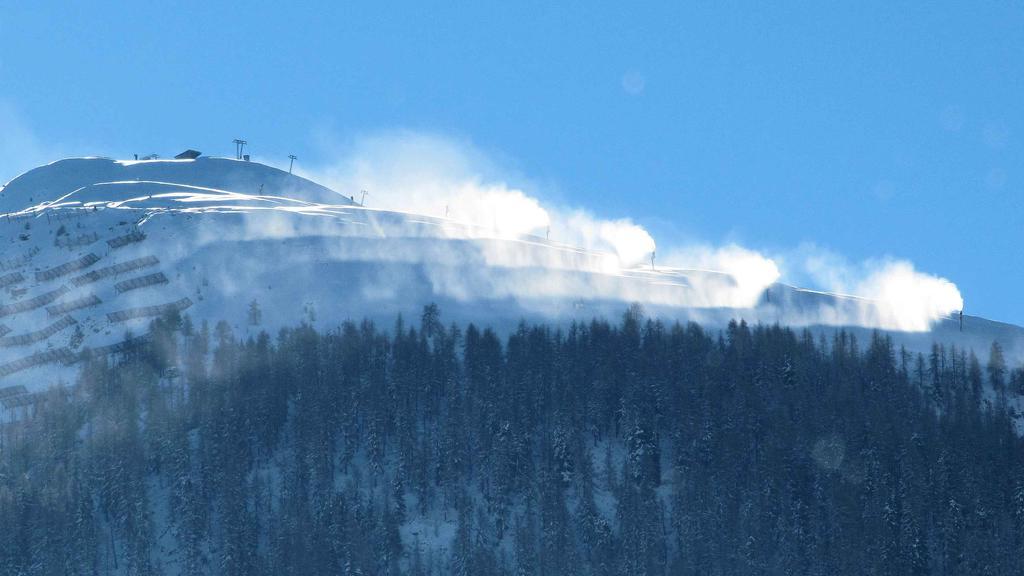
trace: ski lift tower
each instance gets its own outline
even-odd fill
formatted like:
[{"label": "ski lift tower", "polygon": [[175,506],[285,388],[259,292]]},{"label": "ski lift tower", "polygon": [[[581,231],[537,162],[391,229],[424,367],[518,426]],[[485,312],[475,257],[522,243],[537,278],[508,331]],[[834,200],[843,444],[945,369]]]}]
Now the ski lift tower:
[{"label": "ski lift tower", "polygon": [[247,141],[240,139],[234,139],[233,141],[236,145],[236,159],[242,159],[242,155],[244,150],[244,147],[247,143]]}]

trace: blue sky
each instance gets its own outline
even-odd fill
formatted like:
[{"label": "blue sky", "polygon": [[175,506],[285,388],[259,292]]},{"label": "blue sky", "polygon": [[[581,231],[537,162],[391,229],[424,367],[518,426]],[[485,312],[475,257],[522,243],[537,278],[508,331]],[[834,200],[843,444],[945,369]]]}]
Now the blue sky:
[{"label": "blue sky", "polygon": [[245,3],[236,5],[57,4],[0,2],[0,181],[55,155],[174,153],[186,147],[230,156],[235,136],[248,139],[252,153],[284,162],[291,152],[305,165],[329,165],[337,146],[383,130],[406,129],[466,140],[539,189],[535,192],[564,204],[584,206],[602,217],[633,217],[662,244],[735,242],[770,253],[794,252],[811,244],[855,262],[888,256],[909,259],[918,269],[956,281],[971,313],[1024,325],[1024,6],[1017,2],[908,3],[898,2],[802,3],[607,3],[387,3]]}]

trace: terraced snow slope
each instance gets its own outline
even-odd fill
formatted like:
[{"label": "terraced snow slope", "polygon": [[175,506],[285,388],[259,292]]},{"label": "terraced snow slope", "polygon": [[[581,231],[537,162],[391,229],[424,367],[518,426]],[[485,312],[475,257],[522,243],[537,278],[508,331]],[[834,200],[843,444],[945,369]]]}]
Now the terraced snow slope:
[{"label": "terraced snow slope", "polygon": [[[508,328],[523,318],[566,321],[602,315],[616,318],[629,302],[642,302],[649,313],[668,319],[695,320],[719,327],[732,318],[811,325],[825,306],[839,318],[853,318],[865,310],[862,300],[774,285],[744,306],[725,307],[714,295],[727,293],[736,283],[729,275],[703,271],[622,269],[612,255],[583,250],[533,237],[502,237],[491,230],[445,219],[362,208],[345,196],[312,182],[257,163],[217,158],[177,161],[117,161],[100,158],[67,159],[27,172],[0,190],[0,387],[24,385],[28,391],[73,378],[74,363],[85,347],[114,354],[144,336],[151,319],[171,309],[187,313],[195,322],[227,320],[237,335],[269,330],[306,320],[328,328],[345,319],[370,318],[389,325],[399,313],[416,318],[423,304],[438,302],[446,320],[469,320]],[[926,349],[935,338],[985,350],[996,337],[1012,350],[1024,339],[1020,328],[968,317],[964,333],[954,320],[940,322],[932,332],[898,335],[914,349]],[[249,310],[260,309],[258,324]]]}]

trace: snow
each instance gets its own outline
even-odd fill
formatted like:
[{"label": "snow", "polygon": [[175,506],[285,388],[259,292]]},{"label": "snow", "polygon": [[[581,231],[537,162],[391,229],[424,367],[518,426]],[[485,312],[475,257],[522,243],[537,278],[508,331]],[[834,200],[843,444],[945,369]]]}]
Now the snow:
[{"label": "snow", "polygon": [[[714,327],[740,317],[752,322],[841,325],[852,317],[871,325],[862,299],[773,284],[752,308],[729,308],[712,296],[736,287],[733,276],[715,271],[660,268],[623,269],[614,254],[590,251],[532,236],[515,236],[444,218],[365,208],[326,187],[265,165],[232,159],[200,157],[194,160],[119,161],[105,158],[69,158],[30,171],[9,182],[0,193],[0,276],[18,272],[23,277],[0,290],[0,305],[13,304],[66,288],[54,305],[96,296],[101,304],[68,312],[83,332],[83,346],[98,347],[122,341],[126,333],[145,334],[150,318],[113,322],[107,314],[126,309],[190,300],[189,314],[195,322],[226,320],[239,336],[296,324],[311,309],[320,327],[332,327],[343,320],[369,318],[389,327],[398,313],[415,318],[425,303],[439,303],[447,321],[487,323],[499,329],[514,327],[522,318],[563,323],[600,316],[616,319],[630,302],[642,302],[648,314],[670,320],[695,320]],[[1024,359],[1024,329],[968,317],[962,334],[955,318],[939,322],[931,332],[897,334],[899,342],[914,350],[926,350],[935,339],[985,352],[993,339],[1000,339],[1011,361]],[[0,377],[0,387],[24,383],[31,391],[73,378],[75,367],[49,364]],[[75,328],[70,326],[33,345],[0,347],[0,367],[36,353],[68,346]],[[10,337],[34,332],[57,321],[42,307],[0,318]],[[144,257],[158,257],[156,265],[77,285],[71,280],[88,272]],[[34,272],[54,268],[94,253],[100,260],[85,268],[53,279],[37,279]],[[116,283],[161,271],[169,282],[118,293]],[[264,312],[260,326],[247,325],[247,311],[254,299]],[[136,232],[144,233],[146,239],[120,246],[107,241]]]},{"label": "snow", "polygon": [[351,200],[325,187],[300,177],[262,164],[224,158],[200,157],[193,160],[120,161],[106,158],[75,158],[60,160],[29,171],[17,177],[0,190],[0,214],[14,212],[32,205],[54,201],[71,192],[97,184],[153,181],[182,184],[215,190],[231,190],[238,193],[258,195],[260,188],[278,191],[282,196],[310,202],[329,204],[352,204]]}]

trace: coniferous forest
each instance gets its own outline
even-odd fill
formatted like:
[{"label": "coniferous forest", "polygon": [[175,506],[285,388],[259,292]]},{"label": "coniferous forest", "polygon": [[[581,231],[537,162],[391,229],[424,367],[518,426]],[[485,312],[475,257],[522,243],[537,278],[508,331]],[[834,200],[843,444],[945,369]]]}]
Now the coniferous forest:
[{"label": "coniferous forest", "polygon": [[55,388],[4,425],[0,439],[0,574],[288,574],[655,575],[803,574],[1024,575],[1024,442],[1014,429],[1016,399],[1024,390],[1024,370],[1006,364],[997,345],[982,363],[969,351],[939,347],[924,355],[905,353],[880,334],[860,343],[841,330],[828,338],[774,326],[731,325],[721,332],[648,320],[634,306],[616,323],[599,321],[562,328],[524,324],[505,337],[478,326],[447,326],[433,305],[420,317],[385,327],[351,323],[324,332],[307,325],[241,339],[224,322],[212,327],[173,314],[153,322],[147,339],[112,356],[83,355],[78,382]]}]

